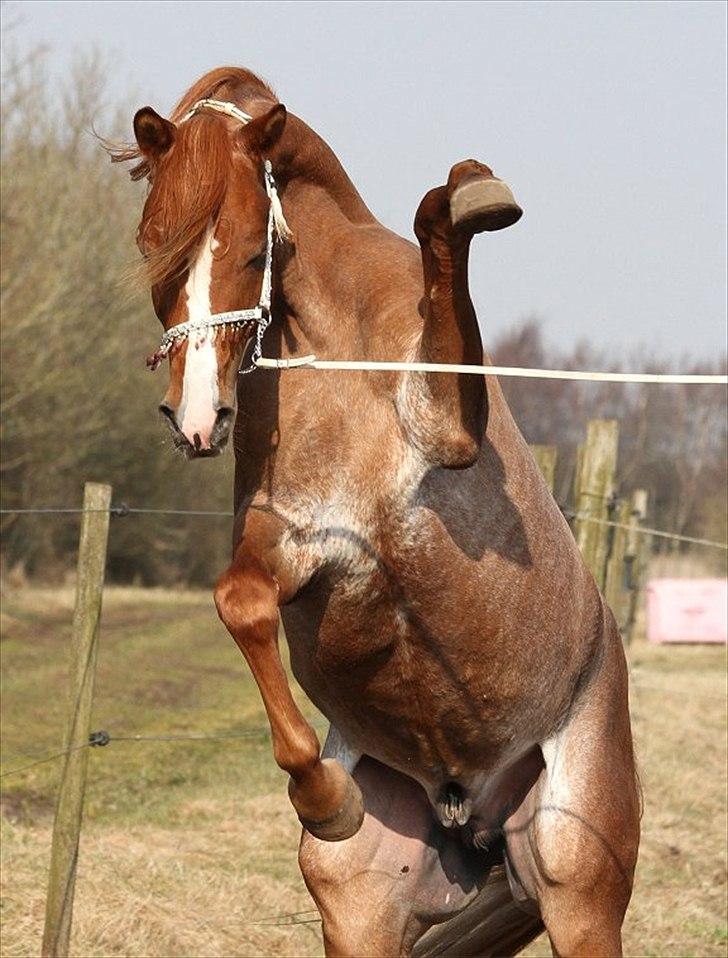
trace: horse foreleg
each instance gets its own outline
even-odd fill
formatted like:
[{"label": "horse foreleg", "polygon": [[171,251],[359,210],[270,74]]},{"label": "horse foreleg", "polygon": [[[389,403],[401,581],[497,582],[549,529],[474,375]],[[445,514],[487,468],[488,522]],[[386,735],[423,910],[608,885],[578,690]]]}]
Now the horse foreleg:
[{"label": "horse foreleg", "polygon": [[[437,363],[482,364],[484,351],[468,285],[468,259],[471,240],[476,233],[501,229],[514,223],[522,214],[508,187],[486,166],[474,160],[467,160],[453,166],[446,184],[429,191],[422,200],[415,216],[414,230],[421,247],[424,287],[422,306],[424,318],[419,360]],[[425,448],[432,460],[443,466],[458,467],[470,465],[477,456],[487,416],[487,396],[482,379],[472,376],[433,372],[410,380],[410,395],[426,395],[429,416],[419,408],[407,419],[419,446]]]},{"label": "horse foreleg", "polygon": [[215,591],[215,601],[219,615],[244,655],[260,691],[270,724],[275,759],[278,766],[290,774],[289,797],[304,827],[319,838],[328,841],[339,841],[358,832],[363,816],[363,805],[360,790],[348,772],[335,759],[321,759],[318,737],[295,704],[281,660],[278,645],[278,612],[279,590],[275,579],[262,563],[253,558],[238,556],[219,581]]}]

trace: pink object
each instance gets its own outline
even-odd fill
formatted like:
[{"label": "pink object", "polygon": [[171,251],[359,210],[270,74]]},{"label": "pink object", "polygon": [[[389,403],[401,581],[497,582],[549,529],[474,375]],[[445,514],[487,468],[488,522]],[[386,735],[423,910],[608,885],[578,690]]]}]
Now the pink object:
[{"label": "pink object", "polygon": [[728,579],[657,579],[649,582],[647,589],[647,639],[653,643],[726,643],[728,639]]}]

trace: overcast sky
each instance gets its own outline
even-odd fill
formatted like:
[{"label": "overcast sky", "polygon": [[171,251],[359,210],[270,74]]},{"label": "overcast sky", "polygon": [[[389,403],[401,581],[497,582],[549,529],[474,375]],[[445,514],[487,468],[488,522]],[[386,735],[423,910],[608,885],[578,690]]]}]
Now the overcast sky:
[{"label": "overcast sky", "polygon": [[206,70],[221,64],[243,64],[267,78],[289,109],[303,118],[330,143],[375,214],[386,224],[410,238],[414,211],[425,190],[444,181],[451,164],[470,155],[486,162],[511,185],[526,214],[513,229],[477,239],[472,258],[473,291],[486,341],[528,315],[541,317],[550,340],[563,347],[582,337],[618,356],[642,346],[663,355],[714,356],[726,348],[726,5],[722,2],[340,2],[69,2],[12,1],[2,7],[5,21],[20,21],[11,32],[13,42],[25,47],[41,41],[52,46],[54,70],[62,77],[74,52],[94,45],[109,56],[111,95],[121,100],[131,95],[164,111]]}]

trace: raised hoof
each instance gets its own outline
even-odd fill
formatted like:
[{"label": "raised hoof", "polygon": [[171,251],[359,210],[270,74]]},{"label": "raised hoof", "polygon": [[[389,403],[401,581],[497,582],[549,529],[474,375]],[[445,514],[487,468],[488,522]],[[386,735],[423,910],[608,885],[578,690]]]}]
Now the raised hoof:
[{"label": "raised hoof", "polygon": [[360,788],[349,774],[343,801],[334,813],[322,819],[311,819],[298,814],[299,819],[303,827],[311,834],[320,840],[333,842],[340,841],[350,838],[358,832],[362,824],[364,816],[364,807],[362,794]]},{"label": "raised hoof", "polygon": [[516,202],[510,189],[503,181],[495,178],[476,176],[466,180],[454,190],[450,199],[450,210],[452,226],[462,228],[474,233],[485,231],[496,231],[509,227],[519,220],[523,212]]}]

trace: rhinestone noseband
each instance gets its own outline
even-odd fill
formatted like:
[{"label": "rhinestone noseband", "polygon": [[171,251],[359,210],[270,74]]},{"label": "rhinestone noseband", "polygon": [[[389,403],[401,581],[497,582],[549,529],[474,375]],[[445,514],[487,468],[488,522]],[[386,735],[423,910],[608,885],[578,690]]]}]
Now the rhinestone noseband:
[{"label": "rhinestone noseband", "polygon": [[[212,314],[206,319],[185,322],[172,327],[164,333],[157,351],[146,360],[151,370],[155,370],[174,345],[186,339],[198,330],[228,326],[234,329],[239,329],[256,323],[255,341],[248,367],[239,370],[239,374],[246,374],[256,369],[256,361],[262,356],[262,339],[271,319],[272,271],[274,238],[281,233],[276,224],[275,210],[280,210],[280,203],[270,161],[265,159],[264,168],[265,187],[270,203],[267,224],[267,237],[264,272],[258,306],[251,308]],[[197,102],[179,122],[185,122],[200,110],[209,109],[231,116],[243,123],[249,122],[252,118],[233,104],[221,101],[206,99]]]}]

